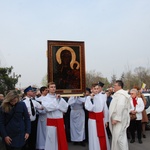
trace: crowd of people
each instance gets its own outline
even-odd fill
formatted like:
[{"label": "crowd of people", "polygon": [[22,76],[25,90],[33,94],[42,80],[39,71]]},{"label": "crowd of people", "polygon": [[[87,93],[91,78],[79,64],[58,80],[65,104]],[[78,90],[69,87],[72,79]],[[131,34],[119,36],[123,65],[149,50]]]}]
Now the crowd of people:
[{"label": "crowd of people", "polygon": [[[130,143],[134,143],[137,137],[140,144],[142,144],[142,138],[146,138],[145,129],[145,125],[148,120],[145,110],[146,101],[141,91],[138,87],[134,87],[129,91],[123,90],[124,85],[121,80],[117,80],[112,87],[108,88],[105,92],[103,89],[104,84],[101,82],[93,83],[90,88],[86,88],[84,96],[80,97],[76,96],[62,98],[60,94],[56,94],[56,84],[53,82],[49,82],[48,87],[42,86],[37,92],[37,89],[30,86],[24,89],[24,93],[20,95],[14,90],[10,91],[6,96],[0,94],[0,126],[1,148],[8,150],[68,150],[68,142],[71,142],[76,145],[86,146],[87,141],[88,143],[89,150],[128,150],[128,138],[130,138]],[[135,116],[135,118],[131,120],[130,115]],[[137,136],[134,136],[136,131]]]}]

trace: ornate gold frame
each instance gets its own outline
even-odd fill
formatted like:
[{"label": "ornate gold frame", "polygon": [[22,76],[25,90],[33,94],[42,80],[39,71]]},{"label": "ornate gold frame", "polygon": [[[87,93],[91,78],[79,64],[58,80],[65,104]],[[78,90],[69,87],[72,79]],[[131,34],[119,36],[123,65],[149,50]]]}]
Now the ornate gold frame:
[{"label": "ornate gold frame", "polygon": [[[82,41],[59,41],[49,40],[47,41],[48,47],[48,82],[52,82],[52,81],[56,83],[57,90],[55,91],[65,97],[70,96],[82,96],[85,91],[85,61],[84,42]],[[66,62],[69,61],[69,63]]]}]

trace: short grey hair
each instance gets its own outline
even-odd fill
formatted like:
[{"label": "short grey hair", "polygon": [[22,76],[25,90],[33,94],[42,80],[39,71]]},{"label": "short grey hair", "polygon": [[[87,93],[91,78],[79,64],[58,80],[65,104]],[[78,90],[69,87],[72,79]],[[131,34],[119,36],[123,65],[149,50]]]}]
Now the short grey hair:
[{"label": "short grey hair", "polygon": [[134,93],[138,94],[138,90],[136,89],[132,89],[131,88],[130,93]]}]

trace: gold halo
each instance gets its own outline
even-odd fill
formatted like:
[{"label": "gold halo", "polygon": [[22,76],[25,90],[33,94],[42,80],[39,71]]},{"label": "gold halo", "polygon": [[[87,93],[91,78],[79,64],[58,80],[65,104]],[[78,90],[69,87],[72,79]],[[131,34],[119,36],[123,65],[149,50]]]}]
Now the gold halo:
[{"label": "gold halo", "polygon": [[74,69],[73,66],[75,64],[77,64],[77,68],[75,69],[79,69],[80,67],[79,62],[75,61],[73,62],[71,62],[70,65],[72,69]]},{"label": "gold halo", "polygon": [[[56,53],[56,59],[59,64],[63,63],[62,62],[60,56],[60,55],[63,50],[67,50],[70,51],[71,55],[72,55],[72,59],[70,63],[70,66],[73,70],[73,65],[75,61],[76,63],[76,55],[73,49],[69,47],[64,46],[64,47],[59,48],[57,52]],[[78,62],[77,61],[77,63],[78,63]],[[71,64],[72,64],[72,65],[71,66]],[[79,66],[79,65],[78,64],[78,66]]]}]

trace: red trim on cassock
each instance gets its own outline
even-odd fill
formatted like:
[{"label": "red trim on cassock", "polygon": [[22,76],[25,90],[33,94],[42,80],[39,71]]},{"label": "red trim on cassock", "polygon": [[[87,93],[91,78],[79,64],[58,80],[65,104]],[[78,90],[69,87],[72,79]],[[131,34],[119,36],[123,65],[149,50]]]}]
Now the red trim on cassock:
[{"label": "red trim on cassock", "polygon": [[106,137],[105,133],[105,129],[103,128],[105,128],[103,120],[104,116],[103,112],[99,112],[97,113],[93,112],[89,112],[89,118],[92,119],[96,120],[97,134],[98,136],[101,149],[102,150],[107,150]]},{"label": "red trim on cassock", "polygon": [[67,142],[66,137],[64,126],[64,122],[63,118],[51,119],[53,118],[47,118],[47,126],[55,126],[57,128],[57,132],[58,146],[58,150],[68,150],[68,146]]}]

